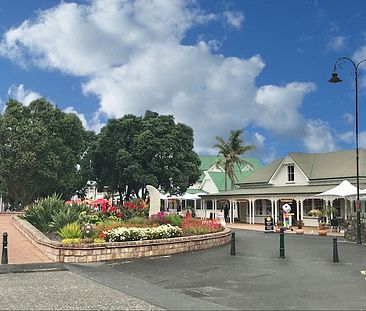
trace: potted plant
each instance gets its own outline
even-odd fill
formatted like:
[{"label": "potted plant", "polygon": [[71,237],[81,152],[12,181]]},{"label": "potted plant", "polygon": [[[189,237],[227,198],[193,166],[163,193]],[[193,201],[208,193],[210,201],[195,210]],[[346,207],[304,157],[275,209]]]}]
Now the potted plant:
[{"label": "potted plant", "polygon": [[318,230],[318,234],[321,236],[323,236],[327,235],[327,228],[326,223],[322,222],[320,222],[319,225]]},{"label": "potted plant", "polygon": [[280,232],[280,228],[284,226],[284,225],[283,221],[277,221],[275,230],[276,232]]},{"label": "potted plant", "polygon": [[302,229],[304,224],[303,220],[298,220],[297,223],[297,228],[299,228],[295,230],[296,232],[296,234],[304,234],[304,230]]}]

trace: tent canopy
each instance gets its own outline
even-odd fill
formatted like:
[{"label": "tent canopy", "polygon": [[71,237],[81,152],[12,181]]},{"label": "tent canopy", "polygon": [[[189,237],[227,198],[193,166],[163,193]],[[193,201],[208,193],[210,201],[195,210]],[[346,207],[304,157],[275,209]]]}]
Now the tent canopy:
[{"label": "tent canopy", "polygon": [[[332,197],[337,198],[347,198],[351,196],[355,196],[357,193],[357,187],[353,186],[348,180],[345,180],[335,187],[328,190],[319,194],[316,194],[315,197],[326,198]],[[364,190],[360,190],[360,193],[366,193],[366,189]]]}]

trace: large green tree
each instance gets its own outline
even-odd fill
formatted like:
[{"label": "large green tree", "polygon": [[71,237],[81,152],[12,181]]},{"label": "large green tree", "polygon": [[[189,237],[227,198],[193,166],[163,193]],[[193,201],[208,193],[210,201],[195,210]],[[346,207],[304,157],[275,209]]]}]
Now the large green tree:
[{"label": "large green tree", "polygon": [[239,168],[240,165],[251,165],[250,163],[244,160],[241,156],[255,147],[251,145],[244,145],[242,140],[240,136],[244,132],[241,130],[231,130],[230,135],[227,142],[221,136],[216,136],[217,143],[213,147],[218,149],[218,154],[224,157],[218,161],[218,164],[222,164],[224,166],[225,174],[225,190],[227,190],[227,177],[229,177],[231,184],[231,189],[234,189],[234,185],[236,178],[234,169],[236,164]]},{"label": "large green tree", "polygon": [[80,121],[76,115],[62,112],[44,99],[40,98],[32,102],[27,106],[23,106],[20,102],[10,99],[7,104],[4,114],[0,118],[0,177],[1,187],[6,194],[6,198],[16,206],[20,203],[24,206],[38,197],[45,197],[55,192],[60,193],[67,197],[73,193],[80,182],[80,176],[78,176],[79,163],[86,149],[85,138],[85,131]]},{"label": "large green tree", "polygon": [[98,184],[107,185],[110,191],[118,191],[122,202],[124,196],[129,197],[133,192],[136,196],[142,189],[142,195],[145,196],[146,185],[150,184],[167,192],[174,193],[184,193],[188,187],[199,178],[199,160],[197,155],[193,150],[193,130],[182,123],[175,123],[173,116],[160,115],[154,112],[147,111],[143,118],[131,115],[127,115],[120,119],[110,120],[98,136],[97,145],[94,151],[94,166]]}]

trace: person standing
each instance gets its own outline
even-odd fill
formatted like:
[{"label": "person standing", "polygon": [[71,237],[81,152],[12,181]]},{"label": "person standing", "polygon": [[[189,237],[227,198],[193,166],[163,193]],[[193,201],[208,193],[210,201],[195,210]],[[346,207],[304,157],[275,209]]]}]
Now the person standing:
[{"label": "person standing", "polygon": [[228,208],[227,203],[224,208],[224,214],[225,222],[228,222],[229,221],[228,217],[229,219],[229,206]]}]

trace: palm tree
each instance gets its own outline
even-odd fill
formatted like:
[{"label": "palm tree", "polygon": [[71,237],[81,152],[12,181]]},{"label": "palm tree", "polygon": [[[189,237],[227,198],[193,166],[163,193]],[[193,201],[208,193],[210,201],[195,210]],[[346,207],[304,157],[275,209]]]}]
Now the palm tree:
[{"label": "palm tree", "polygon": [[214,148],[218,148],[218,154],[224,157],[218,161],[218,164],[223,164],[225,172],[225,190],[227,190],[227,177],[229,177],[231,184],[231,190],[235,189],[234,188],[234,183],[237,178],[234,171],[235,164],[240,168],[240,164],[253,166],[242,158],[240,156],[249,151],[255,148],[251,145],[247,146],[243,145],[243,141],[240,137],[244,130],[231,130],[229,140],[226,142],[222,137],[216,136],[217,144],[214,145]]}]

